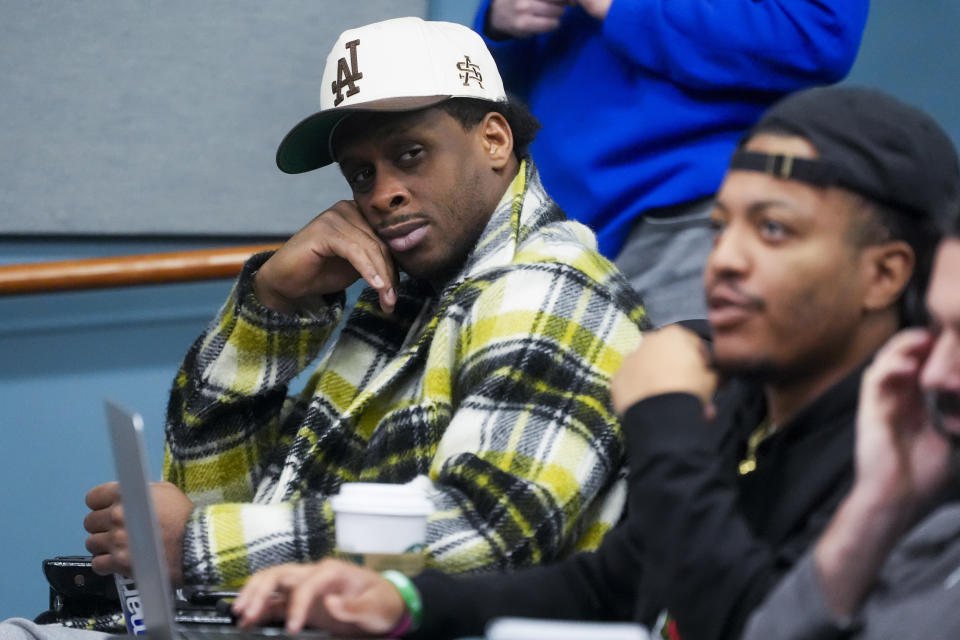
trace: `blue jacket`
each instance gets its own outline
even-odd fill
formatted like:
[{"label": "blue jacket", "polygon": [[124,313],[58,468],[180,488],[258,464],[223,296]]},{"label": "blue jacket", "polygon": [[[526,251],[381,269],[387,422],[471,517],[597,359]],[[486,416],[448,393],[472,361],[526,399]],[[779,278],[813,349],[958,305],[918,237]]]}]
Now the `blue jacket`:
[{"label": "blue jacket", "polygon": [[[591,226],[597,234],[601,253],[614,258],[633,223],[644,210],[686,202],[715,193],[736,142],[770,104],[786,93],[812,85],[835,82],[845,76],[854,61],[868,13],[867,0],[614,0],[604,23],[597,21],[578,6],[567,10],[557,30],[529,38],[494,41],[484,36],[499,66],[506,88],[525,101],[544,126],[532,148],[545,188],[569,216]],[[490,0],[482,1],[473,26],[481,34]]]}]

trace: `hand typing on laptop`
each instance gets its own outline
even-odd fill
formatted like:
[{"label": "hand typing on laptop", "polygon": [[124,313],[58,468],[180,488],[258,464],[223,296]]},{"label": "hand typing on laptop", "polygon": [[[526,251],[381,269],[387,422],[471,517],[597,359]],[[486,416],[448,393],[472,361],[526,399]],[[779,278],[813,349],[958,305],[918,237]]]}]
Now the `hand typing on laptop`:
[{"label": "hand typing on laptop", "polygon": [[279,565],[258,572],[249,579],[233,604],[233,610],[242,628],[249,628],[274,620],[286,620],[286,630],[291,633],[300,632],[304,627],[321,628],[339,634],[357,635],[374,634],[381,635],[396,629],[404,619],[407,610],[402,597],[393,584],[379,573],[344,561],[326,559],[317,563]]},{"label": "hand typing on laptop", "polygon": [[[121,504],[118,482],[109,482],[93,488],[86,494],[86,504],[92,511],[84,518],[84,527],[90,534],[86,540],[86,548],[95,556],[92,562],[93,571],[102,574],[120,573],[127,576],[131,576],[131,560],[123,508]],[[181,553],[183,532],[187,520],[195,504],[174,485],[168,482],[151,483],[151,491],[169,569],[171,582],[178,587],[182,583]]]}]

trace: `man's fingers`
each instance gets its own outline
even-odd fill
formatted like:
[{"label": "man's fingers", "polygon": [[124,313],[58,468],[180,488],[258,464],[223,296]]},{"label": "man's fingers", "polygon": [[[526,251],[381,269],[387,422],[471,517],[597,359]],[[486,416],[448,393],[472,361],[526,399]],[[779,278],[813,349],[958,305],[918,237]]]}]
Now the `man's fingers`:
[{"label": "man's fingers", "polygon": [[86,495],[85,500],[86,506],[92,510],[96,510],[105,508],[120,500],[119,487],[118,482],[110,482],[93,487]]},{"label": "man's fingers", "polygon": [[396,299],[391,290],[396,284],[396,274],[388,248],[377,235],[362,215],[354,202],[341,200],[317,216],[289,240],[261,266],[254,280],[254,293],[264,305],[284,313],[313,308],[319,303],[319,296],[341,291],[361,277],[380,293],[381,306],[390,311]]},{"label": "man's fingers", "polygon": [[261,625],[272,621],[283,620],[287,606],[287,594],[277,591],[273,591],[266,594],[259,600],[255,609],[248,609],[244,611],[240,621],[241,628],[249,628],[256,625]]},{"label": "man's fingers", "polygon": [[549,17],[556,18],[562,15],[569,5],[568,0],[542,0],[538,2],[531,3],[529,11],[529,15],[544,17]]},{"label": "man's fingers", "polygon": [[390,287],[386,292],[380,291],[380,305],[382,310],[386,313],[392,313],[395,308],[397,300],[397,295],[394,288]]},{"label": "man's fingers", "polygon": [[389,314],[394,309],[397,298],[395,290],[396,276],[392,261],[377,240],[360,248],[362,252],[357,259],[350,259],[352,265],[369,285],[378,291],[381,308]]},{"label": "man's fingers", "polygon": [[124,526],[123,510],[121,505],[118,504],[91,512],[84,518],[83,526],[87,532],[92,533],[108,532],[117,529],[122,529]]},{"label": "man's fingers", "polygon": [[94,555],[91,562],[91,566],[94,572],[100,575],[107,575],[115,573],[120,573],[129,577],[132,572],[129,550],[127,547],[116,548],[112,549],[108,552],[93,551],[102,547],[102,540],[91,541],[92,536],[87,539],[87,547]]},{"label": "man's fingers", "polygon": [[488,17],[490,26],[496,31],[519,37],[523,37],[552,30],[559,26],[559,17],[567,7],[567,0],[521,0],[517,1],[503,0],[495,0],[491,3]]},{"label": "man's fingers", "polygon": [[352,266],[358,271],[367,284],[378,292],[380,305],[384,312],[391,313],[395,307],[397,300],[395,285],[395,278],[392,267],[386,267],[384,262],[369,258],[368,254],[365,261],[359,264],[351,261]]},{"label": "man's fingers", "polygon": [[86,548],[94,556],[92,567],[95,572],[102,575],[119,572],[130,574],[129,554],[127,548],[127,535],[124,527],[123,510],[120,503],[119,486],[115,481],[92,488],[87,494],[84,502],[93,510],[84,517],[83,526],[90,534],[85,541]]},{"label": "man's fingers", "polygon": [[885,358],[899,355],[921,357],[926,355],[933,343],[933,336],[929,330],[922,328],[910,328],[899,332],[889,339],[887,343],[879,350],[874,362],[882,362]]},{"label": "man's fingers", "polygon": [[561,17],[570,5],[567,0],[537,0],[528,3],[526,7],[515,15],[516,25],[519,29],[536,33],[550,31],[558,27]]},{"label": "man's fingers", "polygon": [[379,254],[379,261],[380,267],[383,271],[383,285],[372,285],[379,291],[381,308],[387,313],[391,313],[395,307],[397,301],[396,286],[398,279],[392,256],[391,256],[387,247],[377,238],[376,244]]},{"label": "man's fingers", "polygon": [[248,627],[256,623],[282,616],[287,604],[289,593],[307,578],[315,565],[300,565],[291,563],[272,567],[258,572],[249,579],[235,600],[232,607],[235,614],[241,616],[241,626]]},{"label": "man's fingers", "polygon": [[99,575],[107,575],[120,572],[119,567],[116,562],[114,556],[107,554],[103,554],[99,555],[95,555],[91,562],[91,567],[93,571]]},{"label": "man's fingers", "polygon": [[367,283],[379,293],[381,307],[386,313],[391,313],[396,303],[395,287],[397,278],[392,258],[387,247],[366,222],[358,211],[352,211],[350,207],[343,206],[329,210],[330,217],[327,222],[330,226],[327,245],[330,251],[338,257],[346,260]]},{"label": "man's fingers", "polygon": [[317,564],[293,564],[283,565],[284,570],[278,573],[277,590],[287,592],[291,592],[302,584],[310,579],[313,574],[317,571]]},{"label": "man's fingers", "polygon": [[233,605],[233,609],[238,612],[243,609],[248,608],[255,602],[275,591],[279,580],[279,576],[285,565],[280,565],[265,569],[257,572],[247,580],[234,601]]},{"label": "man's fingers", "polygon": [[109,537],[109,533],[94,533],[87,537],[85,541],[85,546],[88,551],[95,556],[108,553],[110,550]]},{"label": "man's fingers", "polygon": [[558,17],[543,16],[537,15],[526,15],[517,19],[517,29],[521,32],[532,34],[544,33],[555,30],[559,25],[560,21]]},{"label": "man's fingers", "polygon": [[869,384],[884,386],[898,385],[907,380],[914,384],[924,361],[932,346],[933,340],[930,332],[924,329],[909,329],[900,332],[892,337],[881,349],[865,374],[865,378]]},{"label": "man's fingers", "polygon": [[395,287],[397,280],[396,272],[393,261],[388,249],[378,237],[369,235],[364,230],[359,230],[369,241],[362,244],[363,256],[362,263],[350,261],[367,283],[379,292],[381,308],[387,313],[391,313],[396,303]]},{"label": "man's fingers", "polygon": [[295,588],[290,592],[287,610],[287,620],[286,627],[288,632],[298,633],[304,626],[309,615],[314,607],[322,607],[324,595],[335,589],[339,581],[334,573],[321,566],[314,566],[313,571]]},{"label": "man's fingers", "polygon": [[[305,599],[308,590],[302,586],[290,594],[285,615],[286,617],[285,627],[288,633],[297,633],[303,629],[308,614],[313,603],[312,599]],[[312,595],[312,590],[308,595]]]},{"label": "man's fingers", "polygon": [[233,607],[234,613],[240,616],[240,626],[246,628],[262,620],[269,609],[270,599],[275,595],[279,579],[280,566],[268,570],[259,572],[249,579],[234,602]]},{"label": "man's fingers", "polygon": [[112,529],[101,532],[93,533],[86,538],[85,545],[89,552],[95,555],[109,553],[115,553],[121,550],[125,550],[128,545],[128,537],[125,529]]},{"label": "man's fingers", "polygon": [[[911,437],[927,424],[928,419],[919,384],[919,375],[932,341],[929,331],[916,329],[902,331],[891,338],[878,352],[874,360],[865,372],[860,390],[857,426],[858,459],[875,459],[877,450],[888,451],[894,440],[904,437]],[[872,452],[864,458],[859,449]],[[858,468],[862,467],[862,463],[858,461]]]},{"label": "man's fingers", "polygon": [[105,508],[89,512],[85,517],[83,523],[84,529],[91,534],[109,531],[112,525],[112,521],[111,510]]}]

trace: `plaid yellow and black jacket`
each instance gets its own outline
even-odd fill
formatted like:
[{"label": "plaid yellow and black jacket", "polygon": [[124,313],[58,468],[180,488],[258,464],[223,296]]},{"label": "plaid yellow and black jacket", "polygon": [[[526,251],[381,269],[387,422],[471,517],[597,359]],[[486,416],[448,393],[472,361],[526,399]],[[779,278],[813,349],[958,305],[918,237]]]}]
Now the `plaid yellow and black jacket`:
[{"label": "plaid yellow and black jacket", "polygon": [[624,356],[637,346],[645,319],[637,296],[610,263],[594,251],[594,236],[581,224],[569,221],[543,190],[533,164],[526,162],[504,195],[462,271],[438,295],[419,281],[401,280],[395,313],[383,314],[373,290],[363,292],[345,325],[299,396],[287,397],[287,384],[314,360],[341,318],[343,295],[310,318],[282,315],[260,305],[252,292],[252,277],[268,255],[251,257],[218,317],[191,348],[176,378],[169,406],[164,475],[198,504],[186,527],[183,561],[187,582],[236,585],[258,569],[281,562],[314,560],[332,552],[334,522],[328,499],[345,480],[404,483],[420,477],[437,509],[428,522],[428,564],[455,572],[512,568],[550,560],[578,548],[592,548],[620,515],[624,503],[622,434],[610,404],[608,382]]}]

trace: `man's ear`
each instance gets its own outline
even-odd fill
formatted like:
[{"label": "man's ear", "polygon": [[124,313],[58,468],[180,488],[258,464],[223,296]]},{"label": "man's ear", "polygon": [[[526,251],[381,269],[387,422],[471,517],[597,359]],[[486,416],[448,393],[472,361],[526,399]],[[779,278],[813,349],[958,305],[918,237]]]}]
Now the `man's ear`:
[{"label": "man's ear", "polygon": [[502,114],[495,112],[488,112],[478,125],[477,129],[483,151],[489,160],[493,169],[499,171],[505,168],[513,157],[513,137],[511,128]]},{"label": "man's ear", "polygon": [[878,245],[866,247],[864,251],[868,273],[867,288],[863,306],[866,311],[877,311],[896,305],[913,273],[916,259],[913,250],[905,241],[892,241]]}]

